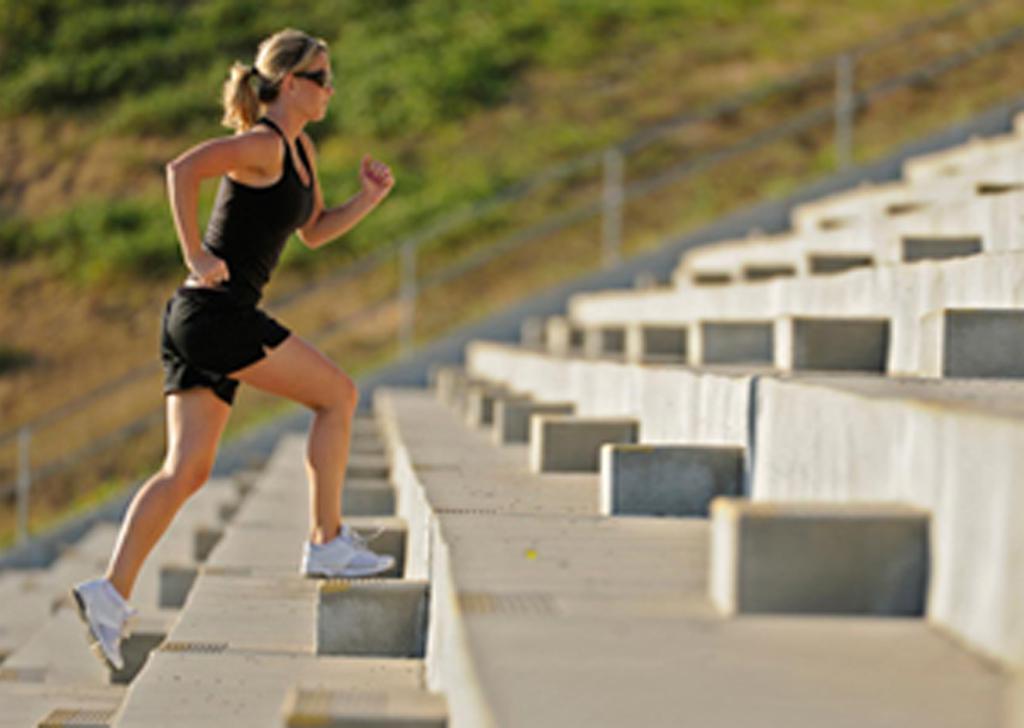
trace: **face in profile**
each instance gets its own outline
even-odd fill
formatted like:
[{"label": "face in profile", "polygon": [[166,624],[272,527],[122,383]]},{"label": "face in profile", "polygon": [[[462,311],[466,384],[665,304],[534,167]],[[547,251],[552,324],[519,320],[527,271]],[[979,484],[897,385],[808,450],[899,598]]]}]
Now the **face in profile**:
[{"label": "face in profile", "polygon": [[333,77],[328,56],[321,51],[314,58],[308,67],[300,71],[292,72],[295,82],[295,101],[302,109],[310,120],[321,120],[325,117],[330,100],[333,95]]}]

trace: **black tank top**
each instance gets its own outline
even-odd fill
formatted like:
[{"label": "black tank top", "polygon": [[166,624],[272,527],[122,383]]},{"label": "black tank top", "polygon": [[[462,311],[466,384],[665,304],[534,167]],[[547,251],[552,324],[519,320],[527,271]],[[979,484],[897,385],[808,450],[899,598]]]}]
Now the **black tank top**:
[{"label": "black tank top", "polygon": [[230,276],[226,287],[238,301],[255,305],[259,300],[288,238],[308,220],[313,208],[313,187],[312,170],[304,151],[301,140],[296,139],[296,147],[311,184],[304,186],[296,170],[285,135],[270,118],[262,117],[255,123],[265,123],[276,131],[286,144],[282,175],[274,184],[264,187],[254,187],[240,183],[225,175],[221,178],[213,209],[203,239],[203,247],[226,262]]}]

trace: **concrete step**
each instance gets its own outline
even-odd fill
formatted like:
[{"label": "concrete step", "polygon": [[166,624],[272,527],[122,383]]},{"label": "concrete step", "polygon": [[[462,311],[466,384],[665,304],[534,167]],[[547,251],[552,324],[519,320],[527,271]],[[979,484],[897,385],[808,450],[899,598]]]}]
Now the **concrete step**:
[{"label": "concrete step", "polygon": [[601,447],[607,443],[636,443],[639,438],[639,423],[633,418],[600,418],[571,415],[536,414],[531,417],[530,450],[530,468],[535,473],[556,472],[597,472],[599,468]]},{"label": "concrete step", "polygon": [[12,572],[7,574],[0,586],[0,603],[5,604],[0,616],[0,649],[9,656],[26,642],[43,626],[66,596],[68,590],[74,583],[91,578],[104,570],[115,542],[118,529],[116,525],[103,523],[92,528],[79,543],[64,548],[60,557],[46,570],[33,570],[30,576]]},{"label": "concrete step", "polygon": [[330,728],[354,728],[371,725],[382,728],[447,728],[447,703],[443,696],[417,690],[392,689],[387,691],[373,690],[360,691],[343,688],[329,689],[294,689],[289,692],[284,705],[284,725],[293,728],[314,725]]},{"label": "concrete step", "polygon": [[621,360],[626,357],[626,328],[622,326],[601,326],[584,329],[584,355],[591,358],[609,358]]},{"label": "concrete step", "polygon": [[165,644],[153,654],[143,674],[134,684],[112,725],[122,727],[166,724],[167,716],[172,716],[175,724],[199,728],[221,726],[227,721],[249,727],[279,728],[282,724],[282,710],[289,692],[295,689],[316,690],[337,685],[355,692],[387,694],[392,690],[413,691],[423,689],[422,662],[414,660],[326,657],[290,652],[233,649],[220,643],[195,643],[175,642]]},{"label": "concrete step", "polygon": [[940,260],[980,254],[983,248],[983,240],[977,236],[907,236],[902,239],[902,261],[907,263],[925,260]]},{"label": "concrete step", "polygon": [[[577,295],[570,300],[569,316],[580,327],[657,325],[687,327],[690,331],[689,353],[691,365],[772,361],[773,343],[765,327],[780,317],[881,318],[891,320],[889,374],[897,376],[926,374],[922,356],[935,329],[924,318],[938,310],[1024,309],[1024,253],[987,254],[958,259],[860,269],[834,276],[778,280],[767,283],[651,291],[614,291]],[[741,322],[750,322],[748,330],[736,331]]]},{"label": "concrete step", "polygon": [[[399,696],[424,689],[421,660],[316,656],[316,607],[323,580],[305,578],[298,573],[302,543],[309,530],[305,485],[297,490],[295,485],[302,472],[305,437],[283,438],[208,561],[198,569],[180,617],[164,644],[152,654],[113,725],[150,725],[171,713],[181,725],[221,725],[226,717],[248,726],[280,726],[285,698],[293,690],[319,690],[334,684],[355,692],[389,696],[395,690]],[[358,529],[384,525],[390,528],[381,539],[404,551],[404,523],[396,519],[352,519],[348,522]],[[385,708],[392,698],[384,697]]]},{"label": "concrete step", "polygon": [[163,573],[166,564],[175,564],[192,567],[206,560],[222,538],[224,526],[234,516],[242,502],[234,482],[217,480],[207,483],[186,502],[147,558],[137,578],[130,600],[133,605],[142,608],[172,608],[175,604],[161,600]]},{"label": "concrete step", "polygon": [[112,671],[91,654],[89,633],[73,607],[68,603],[63,605],[0,667],[8,676],[29,675],[35,681],[51,684],[94,686],[110,684],[128,684],[142,668],[149,653],[163,641],[178,616],[176,611],[142,610],[132,622],[131,636],[121,644],[126,666],[121,670]]},{"label": "concrete step", "polygon": [[389,472],[389,465],[386,457],[381,454],[367,454],[356,452],[350,455],[346,471],[346,478],[350,480],[359,479],[387,479]]},{"label": "concrete step", "polygon": [[498,444],[527,443],[530,437],[530,423],[532,416],[541,414],[572,415],[575,407],[570,403],[544,403],[518,397],[501,398],[496,401],[492,433],[494,439]]},{"label": "concrete step", "polygon": [[647,326],[640,324],[626,327],[626,359],[631,362],[650,363],[686,363],[688,347],[687,348],[688,332],[686,326]]},{"label": "concrete step", "polygon": [[781,371],[803,370],[822,371],[860,371],[884,374],[888,369],[891,332],[891,324],[887,318],[824,317],[786,316],[775,320],[774,341],[774,364]]},{"label": "concrete step", "polygon": [[[447,690],[452,724],[553,726],[678,725],[680,714],[699,725],[888,726],[999,726],[1005,680],[1000,674],[920,621],[842,617],[748,617],[728,620],[717,614],[708,596],[710,527],[703,519],[603,518],[596,513],[567,512],[540,494],[557,491],[560,475],[529,474],[523,447],[496,448],[483,433],[467,429],[428,392],[389,390],[376,393],[377,412],[394,423],[386,428],[395,438],[388,448],[413,462],[430,463],[422,472],[402,470],[401,489],[421,489],[433,509],[431,632],[442,625],[446,637],[437,644],[438,682]],[[484,504],[509,503],[527,488],[547,503],[542,510],[523,498],[513,510],[490,510]],[[437,506],[462,500],[464,511]],[[589,476],[591,494],[598,490],[597,476]]]},{"label": "concrete step", "polygon": [[480,383],[468,382],[465,387],[462,405],[465,419],[468,425],[474,427],[488,427],[493,425],[495,404],[498,399],[507,399],[513,396],[511,392],[500,387]]},{"label": "concrete step", "polygon": [[[300,571],[302,541],[308,537],[308,515],[289,523],[272,516],[260,519],[260,513],[254,512],[243,517],[230,528],[221,546],[206,565],[189,563],[165,563],[161,571],[160,605],[171,608],[183,606],[199,574],[251,573],[293,575]],[[395,568],[382,576],[400,577],[404,574],[407,532],[407,527],[403,519],[389,516],[349,516],[343,520],[359,533],[371,539],[368,546],[376,552],[393,556],[396,562]]]},{"label": "concrete step", "polygon": [[1021,342],[1024,334],[1024,309],[1005,309],[947,309],[931,313],[924,317],[925,336],[920,368],[924,375],[939,377],[994,378],[1024,378],[1024,346]]},{"label": "concrete step", "polygon": [[851,374],[791,375],[783,377],[757,371],[694,370],[562,359],[491,343],[473,343],[467,352],[470,371],[531,393],[539,400],[556,397],[574,402],[582,415],[635,417],[640,421],[643,442],[737,446],[750,451],[750,495],[754,500],[901,501],[929,510],[934,518],[933,535],[940,540],[932,555],[929,618],[979,651],[1009,664],[1024,664],[1024,633],[1020,628],[1018,601],[1007,586],[1024,582],[1023,566],[1011,556],[1024,545],[1024,531],[1019,526],[1022,507],[1015,476],[1024,448],[1024,384],[1016,380],[915,380]]},{"label": "concrete step", "polygon": [[904,177],[910,182],[915,182],[963,176],[975,169],[986,170],[990,175],[996,171],[992,168],[1000,162],[1010,162],[1013,168],[1024,167],[1021,150],[1021,139],[1018,135],[1008,134],[985,138],[974,138],[966,143],[936,152],[916,156],[904,163]]},{"label": "concrete step", "polygon": [[429,583],[423,580],[374,578],[354,580],[332,579],[320,582],[316,610],[316,654],[321,655],[335,655],[422,658],[425,653],[427,633],[427,609],[429,601]]},{"label": "concrete step", "polygon": [[902,182],[851,190],[797,207],[793,215],[792,231],[768,236],[756,235],[703,245],[684,254],[672,276],[679,286],[705,286],[716,282],[747,283],[782,277],[802,277],[838,272],[879,264],[884,265],[960,255],[1020,249],[1024,243],[1016,213],[1020,205],[1023,176],[1012,182],[983,176],[913,185]]},{"label": "concrete step", "polygon": [[23,728],[42,724],[58,710],[58,717],[64,716],[66,725],[78,725],[72,722],[76,714],[94,721],[92,725],[106,725],[125,696],[127,688],[122,685],[111,685],[90,687],[46,684],[39,682],[23,682],[0,680],[0,728]]},{"label": "concrete step", "polygon": [[716,498],[712,504],[711,594],[716,606],[726,614],[774,613],[789,614],[870,614],[900,616],[923,616],[928,586],[930,514],[925,510],[895,503],[827,503],[760,501],[755,503],[734,498]]},{"label": "concrete step", "polygon": [[793,229],[802,232],[810,232],[854,225],[858,220],[868,217],[890,214],[913,204],[926,206],[969,195],[974,189],[970,181],[922,180],[917,183],[901,180],[878,184],[864,184],[798,205],[793,210],[790,216]]},{"label": "concrete step", "polygon": [[585,334],[584,329],[565,317],[554,316],[547,318],[545,338],[550,352],[564,356],[582,354],[585,343]]},{"label": "concrete step", "polygon": [[775,357],[775,327],[771,320],[718,320],[707,320],[688,327],[691,336],[688,346],[692,364],[701,365],[771,363]]},{"label": "concrete step", "polygon": [[608,445],[601,447],[601,514],[607,516],[640,515],[644,516],[707,517],[713,499],[720,496],[741,496],[744,489],[744,464],[745,452],[742,448],[674,445]]}]

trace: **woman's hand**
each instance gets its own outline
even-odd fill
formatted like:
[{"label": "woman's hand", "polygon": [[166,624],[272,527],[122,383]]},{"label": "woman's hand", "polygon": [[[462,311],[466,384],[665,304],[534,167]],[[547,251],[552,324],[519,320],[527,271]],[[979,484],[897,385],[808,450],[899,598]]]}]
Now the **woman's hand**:
[{"label": "woman's hand", "polygon": [[375,204],[387,196],[394,184],[394,180],[388,166],[380,162],[374,161],[367,153],[363,158],[360,171],[360,178],[363,194]]},{"label": "woman's hand", "polygon": [[203,286],[214,287],[228,281],[229,277],[229,270],[224,260],[201,248],[198,252],[189,257],[187,263],[191,273],[190,277]]}]

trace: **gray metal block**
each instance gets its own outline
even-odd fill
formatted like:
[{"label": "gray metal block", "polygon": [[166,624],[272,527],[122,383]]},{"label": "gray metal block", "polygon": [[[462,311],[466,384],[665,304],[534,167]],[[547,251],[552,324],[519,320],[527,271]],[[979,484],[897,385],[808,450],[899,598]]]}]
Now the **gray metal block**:
[{"label": "gray metal block", "polygon": [[493,440],[498,444],[523,443],[529,442],[530,434],[530,421],[533,414],[562,414],[569,415],[574,413],[575,405],[571,403],[544,403],[531,401],[526,399],[503,398],[496,401],[494,416]]},{"label": "gray metal block", "polygon": [[932,376],[972,378],[1024,378],[1024,309],[948,309],[925,316],[925,338],[922,349],[925,360],[921,373]]},{"label": "gray metal block", "polygon": [[852,255],[817,253],[811,253],[808,257],[809,272],[813,275],[839,273],[862,267],[870,267],[875,263],[870,255]]},{"label": "gray metal block", "polygon": [[197,565],[179,564],[165,564],[160,566],[159,577],[159,584],[158,603],[161,608],[181,608],[185,602],[198,574],[198,569]]},{"label": "gray metal block", "polygon": [[718,608],[725,613],[811,613],[921,616],[925,611],[929,558],[929,513],[920,509],[892,503],[756,502],[720,497],[711,503],[712,545],[711,597]]},{"label": "gray metal block", "polygon": [[978,254],[982,252],[983,247],[981,238],[977,236],[923,236],[921,237],[906,237],[902,239],[901,259],[905,262],[913,262],[925,260],[940,260]]},{"label": "gray metal block", "polygon": [[777,320],[775,363],[781,370],[825,370],[858,371],[886,373],[889,351],[890,324],[887,319],[871,318],[828,318],[784,317]]},{"label": "gray metal block", "polygon": [[705,321],[689,328],[690,337],[688,347],[690,354],[690,363],[696,366],[722,364],[772,363],[774,354],[774,324],[770,321]]},{"label": "gray metal block", "polygon": [[429,581],[405,580],[368,579],[364,580],[328,580],[320,584],[316,612],[316,655],[348,655],[415,658],[424,656],[426,641]]},{"label": "gray metal block", "polygon": [[636,443],[639,437],[639,423],[636,419],[620,418],[578,417],[567,415],[552,415],[536,414],[531,417],[530,452],[530,467],[533,472],[598,472],[601,446],[607,443]]},{"label": "gray metal block", "polygon": [[606,515],[694,516],[707,517],[711,499],[720,496],[741,496],[743,485],[744,449],[735,447],[719,446],[609,445],[601,448],[601,514]]}]

